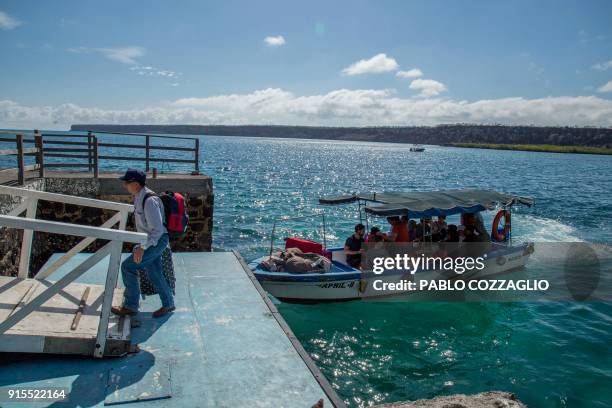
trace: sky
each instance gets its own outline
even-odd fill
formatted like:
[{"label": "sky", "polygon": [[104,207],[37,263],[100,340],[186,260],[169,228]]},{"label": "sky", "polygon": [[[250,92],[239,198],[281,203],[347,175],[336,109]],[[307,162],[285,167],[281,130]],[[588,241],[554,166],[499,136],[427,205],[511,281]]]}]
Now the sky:
[{"label": "sky", "polygon": [[433,125],[447,123],[492,123],[529,125],[612,126],[612,0],[424,1],[359,1],[153,1],[68,1],[0,0],[0,128],[66,129],[73,123],[151,124],[275,124],[341,126]]}]

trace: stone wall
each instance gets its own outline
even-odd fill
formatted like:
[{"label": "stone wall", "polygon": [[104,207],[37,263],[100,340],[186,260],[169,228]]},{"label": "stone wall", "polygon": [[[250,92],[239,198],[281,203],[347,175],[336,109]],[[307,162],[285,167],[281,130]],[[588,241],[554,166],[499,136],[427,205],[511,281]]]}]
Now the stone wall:
[{"label": "stone wall", "polygon": [[[212,244],[212,230],[214,199],[212,180],[209,176],[163,175],[156,179],[149,180],[147,184],[155,191],[160,193],[169,190],[180,192],[186,198],[190,220],[186,234],[182,239],[170,241],[173,251],[210,251]],[[48,192],[80,196],[118,202],[132,203],[132,198],[124,189],[116,174],[106,174],[97,179],[74,173],[61,175],[51,175],[34,187]],[[78,224],[100,226],[116,212],[41,200],[38,206],[37,217],[41,219]],[[65,252],[83,238],[38,232],[34,234],[31,274],[35,273],[43,265],[53,252]],[[19,247],[21,233],[14,230],[2,231],[0,249],[0,275],[16,275],[19,261]],[[0,212],[5,213],[15,206],[9,196],[0,196]],[[94,251],[106,243],[102,241],[95,241],[85,251]],[[129,217],[127,229],[134,230],[133,216]],[[125,245],[124,250],[131,251],[131,246]]]},{"label": "stone wall", "polygon": [[[9,276],[16,276],[18,272],[20,248],[23,232],[19,230],[0,227],[0,275]],[[15,208],[21,203],[21,199],[5,195],[0,195],[0,214],[6,214]],[[24,188],[39,190],[44,190],[44,179],[31,180]],[[32,258],[41,258],[41,249],[34,245],[32,246]]]}]

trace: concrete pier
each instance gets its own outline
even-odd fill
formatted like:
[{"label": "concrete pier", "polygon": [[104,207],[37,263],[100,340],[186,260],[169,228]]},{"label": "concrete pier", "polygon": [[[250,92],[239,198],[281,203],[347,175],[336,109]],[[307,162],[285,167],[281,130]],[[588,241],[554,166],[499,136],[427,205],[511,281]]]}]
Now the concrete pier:
[{"label": "concrete pier", "polygon": [[[139,344],[140,352],[120,358],[98,360],[65,356],[33,355],[0,355],[0,389],[62,387],[68,388],[70,401],[66,406],[101,406],[135,402],[144,407],[310,407],[322,398],[325,407],[344,405],[301,346],[237,253],[229,252],[174,253],[176,279],[176,312],[159,320],[152,318],[151,312],[160,306],[158,296],[147,297],[142,303],[141,313],[134,319],[140,324],[132,330],[132,342]],[[102,284],[106,273],[107,257],[78,280],[83,283]],[[56,272],[60,275],[90,255],[82,252]],[[24,407],[22,402],[13,404],[2,402],[2,406]],[[46,401],[27,406],[50,406],[54,403]],[[61,255],[56,253],[51,260]]]}]

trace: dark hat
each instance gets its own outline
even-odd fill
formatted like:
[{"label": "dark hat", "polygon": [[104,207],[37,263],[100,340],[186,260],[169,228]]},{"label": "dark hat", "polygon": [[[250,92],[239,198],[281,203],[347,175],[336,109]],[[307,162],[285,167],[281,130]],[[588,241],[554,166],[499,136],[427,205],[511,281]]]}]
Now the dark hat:
[{"label": "dark hat", "polygon": [[372,234],[376,234],[380,232],[381,231],[379,227],[377,226],[373,226],[371,229],[370,233]]},{"label": "dark hat", "polygon": [[128,168],[123,176],[122,175],[119,179],[126,182],[137,182],[141,184],[145,184],[146,178],[146,173],[140,170],[131,168]]}]

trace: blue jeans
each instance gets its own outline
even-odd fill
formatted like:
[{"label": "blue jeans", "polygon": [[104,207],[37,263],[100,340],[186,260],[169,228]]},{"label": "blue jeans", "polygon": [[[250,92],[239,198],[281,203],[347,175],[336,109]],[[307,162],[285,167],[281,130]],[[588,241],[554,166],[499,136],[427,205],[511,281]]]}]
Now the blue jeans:
[{"label": "blue jeans", "polygon": [[138,270],[145,269],[151,282],[154,286],[160,297],[163,307],[170,307],[174,306],[172,291],[167,282],[163,274],[161,255],[168,245],[169,241],[168,234],[163,234],[158,241],[157,245],[147,248],[144,252],[141,262],[136,264],[132,254],[122,262],[121,269],[123,282],[125,286],[124,299],[124,307],[137,311],[139,307],[140,288]]}]

